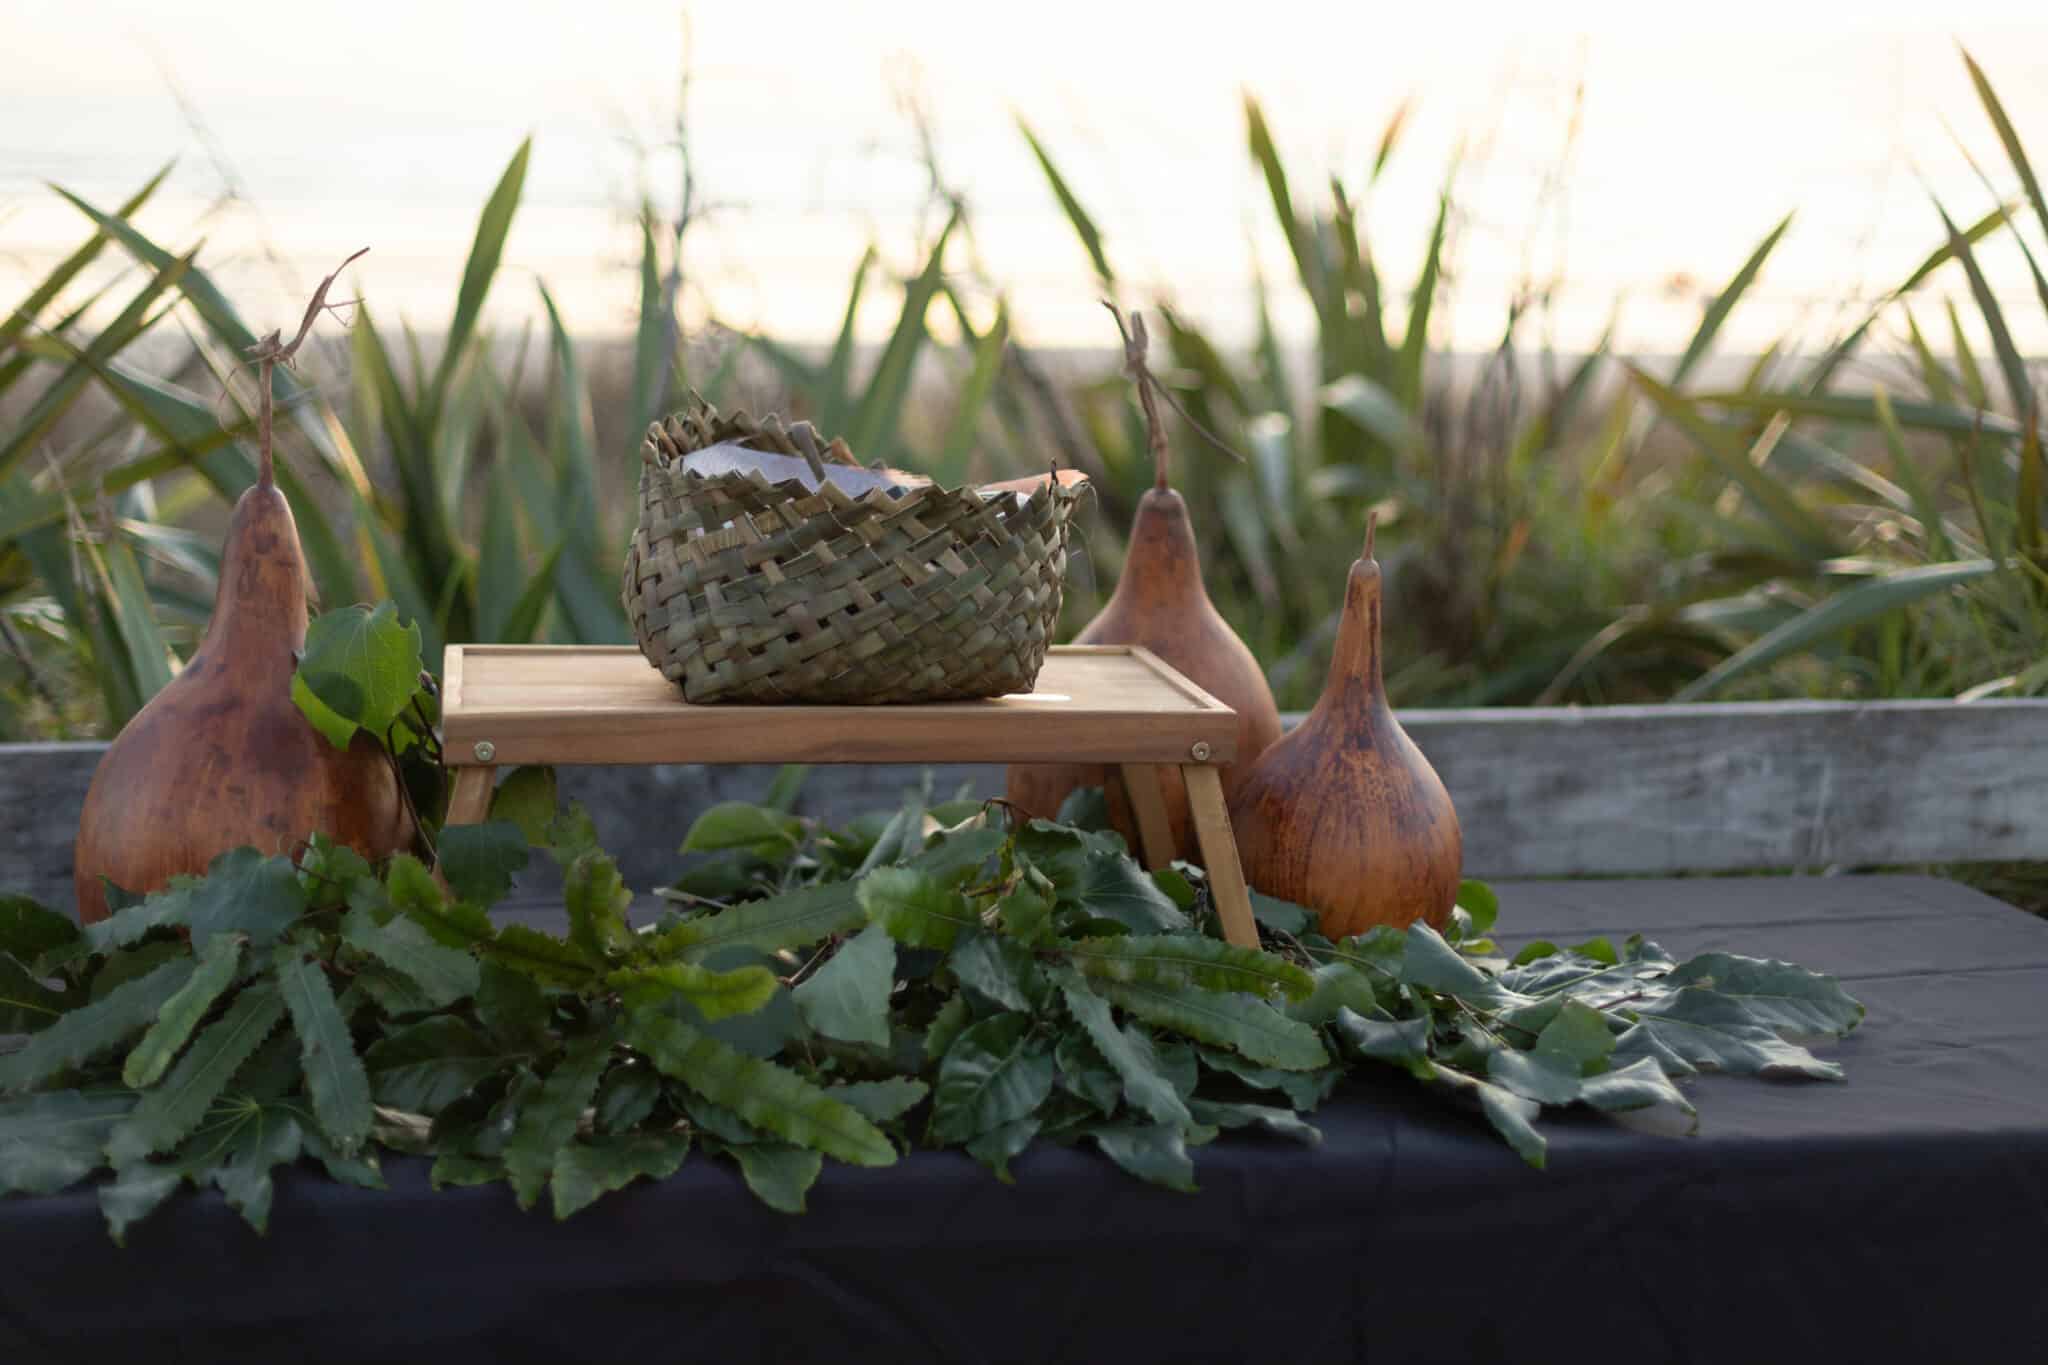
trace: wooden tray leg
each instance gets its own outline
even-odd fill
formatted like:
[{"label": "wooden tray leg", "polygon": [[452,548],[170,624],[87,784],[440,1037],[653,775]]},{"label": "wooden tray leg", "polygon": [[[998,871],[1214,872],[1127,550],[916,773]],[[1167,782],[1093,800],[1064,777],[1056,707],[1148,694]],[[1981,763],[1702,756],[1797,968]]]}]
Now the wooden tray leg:
[{"label": "wooden tray leg", "polygon": [[1121,765],[1122,782],[1132,808],[1139,834],[1143,863],[1149,869],[1156,870],[1169,866],[1175,853],[1170,821],[1163,794],[1161,780],[1164,770],[1151,764],[1126,763]]},{"label": "wooden tray leg", "polygon": [[465,766],[454,769],[455,779],[445,820],[445,825],[469,825],[483,822],[488,815],[496,773],[495,767],[479,766]]},{"label": "wooden tray leg", "polygon": [[1209,764],[1187,764],[1181,769],[1188,793],[1191,815],[1195,826],[1209,887],[1221,920],[1226,940],[1241,947],[1258,948],[1259,942],[1246,885],[1230,825],[1217,769]]}]

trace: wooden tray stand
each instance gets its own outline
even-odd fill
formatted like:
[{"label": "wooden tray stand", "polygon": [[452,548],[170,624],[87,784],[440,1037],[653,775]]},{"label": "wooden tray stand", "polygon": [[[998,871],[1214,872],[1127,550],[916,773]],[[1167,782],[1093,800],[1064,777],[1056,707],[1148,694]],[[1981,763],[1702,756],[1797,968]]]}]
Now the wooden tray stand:
[{"label": "wooden tray stand", "polygon": [[1252,948],[1259,942],[1220,784],[1219,767],[1233,759],[1237,726],[1234,712],[1141,647],[1068,646],[1050,650],[1033,692],[985,700],[898,706],[693,706],[632,647],[451,645],[446,650],[443,689],[444,755],[455,777],[447,824],[479,823],[487,816],[498,767],[527,764],[792,763],[1081,763],[1118,765],[1140,834],[1142,860],[1150,868],[1164,867],[1175,851],[1160,782],[1166,767],[1181,770],[1210,888],[1228,942]]}]

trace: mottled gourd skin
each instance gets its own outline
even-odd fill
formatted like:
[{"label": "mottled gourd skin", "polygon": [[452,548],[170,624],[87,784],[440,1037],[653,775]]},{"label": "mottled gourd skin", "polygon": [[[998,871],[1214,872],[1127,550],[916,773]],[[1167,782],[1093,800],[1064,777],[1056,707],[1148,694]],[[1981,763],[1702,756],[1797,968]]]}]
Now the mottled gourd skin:
[{"label": "mottled gourd skin", "polygon": [[[1280,717],[1263,672],[1252,653],[1216,611],[1204,588],[1197,548],[1182,497],[1171,489],[1153,488],[1140,498],[1123,569],[1111,599],[1074,641],[1084,645],[1124,644],[1145,647],[1238,714],[1237,760],[1219,770],[1226,795],[1233,791],[1250,761],[1280,736]],[[1111,769],[1101,765],[1014,765],[1008,770],[1007,799],[1035,816],[1052,818],[1067,795],[1080,786],[1104,786],[1112,792],[1112,812],[1116,827],[1134,851],[1140,847],[1134,818],[1111,780]],[[1177,771],[1167,771],[1162,784],[1178,857],[1200,861],[1184,786]]]},{"label": "mottled gourd skin", "polygon": [[1350,570],[1344,613],[1325,691],[1303,722],[1260,756],[1228,803],[1246,879],[1258,890],[1316,911],[1321,932],[1334,940],[1377,925],[1403,927],[1419,919],[1441,929],[1454,907],[1461,874],[1462,836],[1455,810],[1441,780],[1400,726],[1384,698],[1379,661],[1382,582],[1369,550]]},{"label": "mottled gourd skin", "polygon": [[316,830],[375,859],[411,846],[413,826],[389,763],[371,738],[359,733],[349,752],[338,751],[308,722],[289,696],[297,653],[304,647],[308,622],[305,565],[290,507],[276,486],[258,484],[238,500],[225,542],[215,606],[202,642],[179,675],[128,722],[100,762],[85,801],[75,853],[75,887],[81,920],[91,923],[109,914],[100,877],[137,894],[159,888],[174,874],[202,874],[214,856],[243,844],[278,854]]}]

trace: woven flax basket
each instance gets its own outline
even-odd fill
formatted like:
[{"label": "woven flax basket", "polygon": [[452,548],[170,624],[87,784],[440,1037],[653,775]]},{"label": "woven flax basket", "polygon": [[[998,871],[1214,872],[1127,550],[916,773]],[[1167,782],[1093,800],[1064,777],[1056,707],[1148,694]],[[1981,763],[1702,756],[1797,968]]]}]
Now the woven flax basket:
[{"label": "woven flax basket", "polygon": [[1069,519],[1079,481],[1073,474],[984,489],[946,490],[911,476],[861,467],[838,439],[824,444],[807,425],[720,415],[706,404],[652,425],[643,441],[639,522],[625,557],[622,597],[643,653],[694,702],[867,704],[951,700],[1031,690],[1059,615]]}]

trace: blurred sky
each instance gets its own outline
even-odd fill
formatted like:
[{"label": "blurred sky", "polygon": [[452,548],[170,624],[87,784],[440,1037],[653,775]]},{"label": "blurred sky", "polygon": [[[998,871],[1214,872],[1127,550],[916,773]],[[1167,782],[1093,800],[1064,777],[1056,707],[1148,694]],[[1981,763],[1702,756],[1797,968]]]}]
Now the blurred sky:
[{"label": "blurred sky", "polygon": [[[972,202],[980,265],[1008,287],[1022,335],[1045,345],[1104,343],[1090,271],[1014,127],[1019,113],[1038,129],[1103,228],[1117,268],[1237,340],[1248,336],[1253,263],[1280,278],[1292,270],[1246,152],[1240,91],[1260,96],[1304,199],[1335,173],[1356,190],[1390,113],[1412,96],[1415,116],[1367,211],[1375,249],[1397,288],[1411,284],[1453,147],[1464,143],[1456,304],[1439,339],[1467,348],[1492,344],[1519,279],[1563,276],[1556,334],[1567,347],[1596,337],[1619,297],[1622,341],[1648,351],[1682,346],[1700,305],[1788,210],[1797,222],[1729,332],[1734,347],[1758,348],[1793,324],[1822,333],[1847,298],[1897,281],[1941,239],[1930,191],[1964,222],[1992,204],[1955,140],[1972,150],[2001,194],[2017,183],[1970,89],[1955,41],[1982,60],[2037,159],[2048,164],[2048,4],[1717,0],[1707,5],[1466,3],[1392,6],[1284,0],[1209,6],[1042,0],[1024,6],[905,0],[870,5],[718,0],[689,6],[693,157],[712,212],[692,244],[691,270],[722,318],[800,339],[830,335],[862,245],[874,238],[895,266],[910,266],[927,184],[902,101],[913,92],[930,112],[944,173]],[[522,136],[536,137],[527,193],[490,306],[508,324],[533,314],[541,276],[581,332],[624,327],[634,311],[632,202],[643,187],[673,209],[676,157],[667,149],[685,46],[683,8],[669,3],[386,0],[298,4],[0,0],[0,308],[85,235],[82,217],[43,187],[51,180],[108,207],[173,155],[179,167],[142,222],[171,245],[208,237],[204,257],[255,323],[283,322],[316,277],[355,246],[372,245],[354,287],[430,332],[447,318],[480,204]],[[1990,252],[1996,283],[2023,319],[2023,344],[2048,348],[2048,321],[2009,245]],[[228,184],[246,203],[208,214]],[[889,314],[876,310],[864,330],[885,335]],[[1578,89],[1579,133],[1563,160]]]}]

